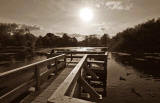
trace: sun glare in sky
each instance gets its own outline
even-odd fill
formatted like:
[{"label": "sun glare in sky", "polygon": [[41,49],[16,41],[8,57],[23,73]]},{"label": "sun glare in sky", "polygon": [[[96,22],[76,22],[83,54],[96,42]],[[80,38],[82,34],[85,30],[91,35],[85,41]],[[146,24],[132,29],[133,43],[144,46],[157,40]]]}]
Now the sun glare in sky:
[{"label": "sun glare in sky", "polygon": [[91,8],[86,8],[88,7],[84,8],[81,9],[79,15],[80,13],[80,17],[83,21],[88,22],[92,20],[94,15],[93,16],[93,12]]}]

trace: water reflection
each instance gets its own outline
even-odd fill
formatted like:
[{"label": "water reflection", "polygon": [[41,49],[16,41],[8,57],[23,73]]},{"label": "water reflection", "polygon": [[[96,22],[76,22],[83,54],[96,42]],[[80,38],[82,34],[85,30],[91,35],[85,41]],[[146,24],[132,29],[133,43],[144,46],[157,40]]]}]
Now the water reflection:
[{"label": "water reflection", "polygon": [[131,66],[136,72],[137,73],[139,74],[141,78],[148,78],[146,79],[152,78],[156,80],[160,80],[160,62],[157,60],[153,60],[155,61],[147,59],[146,59],[142,57],[136,57],[132,55],[123,55],[116,53],[112,53],[112,55],[116,62],[117,62],[124,66]]},{"label": "water reflection", "polygon": [[160,103],[160,98],[159,100],[160,94],[160,81],[156,81],[159,80],[160,80],[160,72],[159,68],[160,66],[158,61],[156,60],[147,59],[143,56],[138,56],[129,54],[119,53],[110,53],[109,56],[107,70],[107,97],[103,99],[101,103],[117,103],[115,102],[122,103]]}]

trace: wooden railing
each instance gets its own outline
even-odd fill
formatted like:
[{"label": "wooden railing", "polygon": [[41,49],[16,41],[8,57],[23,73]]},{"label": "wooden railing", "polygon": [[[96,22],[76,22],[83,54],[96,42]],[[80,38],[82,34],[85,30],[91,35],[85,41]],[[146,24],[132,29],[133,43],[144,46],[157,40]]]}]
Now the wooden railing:
[{"label": "wooden railing", "polygon": [[[94,79],[98,79],[98,77],[89,67],[88,63],[94,63],[91,61],[89,62],[89,59],[94,58],[96,61],[96,59],[100,59],[104,61],[97,62],[93,62],[99,64],[103,64],[104,68],[104,72],[105,76],[106,77],[107,67],[107,53],[104,54],[99,55],[95,54],[89,54],[91,55],[85,54],[83,57],[73,70],[71,72],[67,78],[64,81],[57,89],[53,94],[48,100],[48,103],[93,103],[93,101],[96,102],[100,99],[102,98],[102,96],[94,90],[94,89],[85,79],[85,77],[87,73],[91,75]],[[91,101],[84,100],[80,97],[82,89],[86,91],[90,95],[90,99]],[[103,81],[106,81],[106,79],[105,77],[105,80]]]},{"label": "wooden railing", "polygon": [[102,51],[96,51],[98,52],[94,51],[57,51],[57,54],[66,54],[66,58],[70,58],[71,60],[71,61],[75,58],[81,58],[84,56],[80,55],[76,55],[79,54],[103,54],[106,52]]},{"label": "wooden railing", "polygon": [[[47,80],[49,75],[54,72],[56,75],[56,72],[60,69],[64,68],[66,64],[66,55],[64,54],[62,54],[51,58],[49,58],[45,60],[28,65],[15,69],[5,72],[0,74],[0,88],[5,88],[9,86],[8,91],[3,94],[3,96],[1,93],[0,99],[0,103],[9,103],[26,91],[31,87],[35,87],[35,91],[39,91],[40,90],[40,86],[43,82]],[[47,69],[43,72],[41,72],[41,68],[43,67],[47,67],[49,69]],[[19,80],[19,84],[18,82]],[[16,85],[13,85],[14,84]]]}]

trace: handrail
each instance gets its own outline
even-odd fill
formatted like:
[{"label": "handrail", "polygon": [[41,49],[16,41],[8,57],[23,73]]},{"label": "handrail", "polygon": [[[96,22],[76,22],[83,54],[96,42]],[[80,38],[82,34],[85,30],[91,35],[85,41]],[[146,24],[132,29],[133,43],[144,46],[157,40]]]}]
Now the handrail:
[{"label": "handrail", "polygon": [[62,53],[75,54],[104,54],[106,52],[102,51],[57,51],[57,53]]},{"label": "handrail", "polygon": [[47,59],[34,63],[21,67],[20,67],[16,69],[11,70],[3,73],[0,73],[0,78],[4,77],[5,76],[9,75],[13,73],[15,73],[19,71],[25,70],[29,68],[33,67],[37,65],[41,65],[40,64],[48,62],[53,61],[56,59],[59,59],[65,56],[65,54],[62,54],[48,59]]},{"label": "handrail", "polygon": [[[69,89],[69,88],[73,82],[74,80],[75,82],[78,78],[78,75],[81,75],[79,74],[82,67],[87,58],[87,54],[85,54],[78,64],[76,66],[71,72],[69,75],[64,81],[58,88],[54,93],[48,100],[48,103],[67,103],[67,101],[63,98],[67,98],[65,97],[64,97],[67,92]],[[59,101],[60,100],[62,101]],[[55,101],[57,102],[54,102]]]},{"label": "handrail", "polygon": [[[87,58],[94,57],[98,57],[98,55],[94,54],[85,54],[83,57],[76,66],[71,72],[68,76],[64,81],[57,89],[48,100],[48,103],[92,103],[94,102],[84,100],[82,99],[75,98],[74,93],[72,92],[76,92],[80,93],[80,91],[77,91],[75,84],[76,85],[77,85],[79,89],[79,83],[81,83],[86,91],[88,91],[88,93],[91,93],[91,97],[95,99],[96,100],[101,97],[87,82],[83,79],[83,75],[86,75],[82,73],[85,72],[90,73],[93,77],[97,78],[96,74],[95,74],[91,71],[90,70],[89,68],[88,70],[87,63]],[[104,63],[104,67],[105,65],[106,67],[106,62],[108,62],[104,59],[106,59],[107,53],[104,54],[100,56],[103,57],[105,62]],[[105,67],[103,68],[106,69]],[[76,95],[78,95],[77,93]]]},{"label": "handrail", "polygon": [[[39,62],[33,63],[19,68],[5,72],[0,74],[0,82],[2,82],[4,83],[3,86],[8,85],[8,82],[5,81],[12,81],[12,83],[14,79],[11,78],[15,78],[15,77],[17,74],[20,75],[21,71],[24,71],[24,73],[27,73],[28,70],[32,71],[33,72],[34,72],[33,76],[28,80],[27,78],[27,80],[25,79],[23,83],[19,83],[19,85],[15,87],[11,90],[1,96],[0,97],[0,103],[2,102],[3,103],[9,103],[23,93],[29,89],[30,87],[35,86],[35,90],[38,91],[40,90],[40,86],[46,79],[47,81],[48,76],[52,73],[54,72],[56,73],[58,69],[64,68],[66,64],[66,55],[64,54],[62,54],[60,55],[43,60]],[[49,64],[50,69],[48,68],[48,70],[42,73],[40,72],[41,66],[42,64],[48,67],[48,66]],[[64,58],[64,62],[63,60],[62,62],[58,64],[57,60],[61,59]],[[51,64],[53,64],[54,63],[53,67]],[[23,73],[22,74],[23,76]]]}]

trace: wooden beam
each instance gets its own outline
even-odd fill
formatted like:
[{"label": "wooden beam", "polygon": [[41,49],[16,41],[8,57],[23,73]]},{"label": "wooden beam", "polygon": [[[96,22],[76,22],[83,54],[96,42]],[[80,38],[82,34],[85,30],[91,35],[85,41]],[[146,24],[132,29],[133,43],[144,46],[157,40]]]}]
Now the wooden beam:
[{"label": "wooden beam", "polygon": [[80,80],[82,81],[80,81],[81,85],[85,91],[87,91],[91,96],[92,100],[95,100],[102,99],[101,95],[100,95],[94,90],[95,89],[91,87],[83,78],[82,76]]},{"label": "wooden beam", "polygon": [[89,53],[88,58],[104,58],[106,56],[103,54],[90,54]]},{"label": "wooden beam", "polygon": [[87,73],[91,75],[93,78],[94,79],[98,80],[100,78],[90,69],[87,68],[85,69]]},{"label": "wooden beam", "polygon": [[98,52],[94,51],[95,52],[89,51],[58,51],[57,53],[72,54],[102,54],[106,53],[102,51]]},{"label": "wooden beam", "polygon": [[[72,54],[72,58],[82,58],[84,56],[73,56]],[[71,56],[66,56],[67,58],[71,58]]]},{"label": "wooden beam", "polygon": [[91,60],[86,61],[89,63],[100,64],[104,64],[106,62],[102,61],[99,61]]}]

